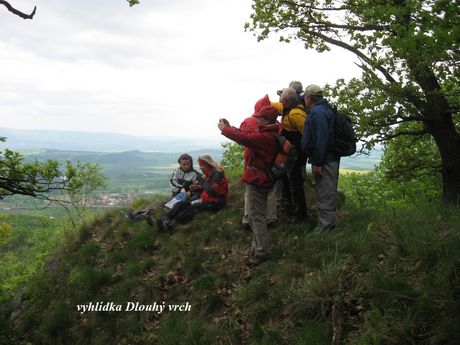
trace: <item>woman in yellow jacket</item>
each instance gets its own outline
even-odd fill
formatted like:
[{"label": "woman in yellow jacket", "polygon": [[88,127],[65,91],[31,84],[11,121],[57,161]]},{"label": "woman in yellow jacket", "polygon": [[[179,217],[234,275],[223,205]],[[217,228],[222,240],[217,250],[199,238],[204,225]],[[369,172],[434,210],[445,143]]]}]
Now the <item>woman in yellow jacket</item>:
[{"label": "woman in yellow jacket", "polygon": [[292,88],[288,88],[283,90],[280,97],[280,101],[283,106],[283,114],[281,122],[283,129],[281,133],[284,136],[296,147],[297,155],[297,161],[292,170],[287,175],[287,180],[284,184],[285,190],[283,194],[290,204],[287,209],[293,211],[291,215],[293,222],[299,222],[306,221],[308,216],[304,190],[304,180],[306,159],[302,156],[301,142],[305,121],[307,115],[303,106],[299,101],[296,91]]}]

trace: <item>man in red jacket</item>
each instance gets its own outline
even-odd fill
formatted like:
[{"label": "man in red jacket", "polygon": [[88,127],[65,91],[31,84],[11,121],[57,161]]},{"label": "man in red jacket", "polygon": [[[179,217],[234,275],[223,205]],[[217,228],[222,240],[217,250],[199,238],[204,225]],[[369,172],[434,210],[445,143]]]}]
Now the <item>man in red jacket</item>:
[{"label": "man in red jacket", "polygon": [[279,149],[277,136],[279,128],[276,123],[276,119],[279,114],[277,109],[271,105],[264,105],[252,116],[258,119],[259,132],[245,132],[231,126],[226,119],[219,119],[218,127],[223,135],[232,140],[244,146],[246,150],[243,176],[241,180],[246,184],[246,190],[248,194],[249,210],[249,223],[254,234],[248,261],[248,265],[253,266],[259,265],[269,257],[270,253],[268,238],[266,214],[267,197],[269,192],[273,185],[273,182],[269,176],[268,172],[277,155]]},{"label": "man in red jacket", "polygon": [[[277,212],[280,201],[280,187],[275,183],[268,195],[267,200],[267,209],[266,213],[267,223],[267,227],[270,228],[275,226],[278,219],[278,215]],[[258,101],[257,101],[254,107],[254,112],[256,113],[263,107],[273,105],[278,109],[279,115],[282,115],[283,110],[281,102],[271,102],[268,95],[266,95]],[[257,118],[251,115],[242,122],[239,128],[242,132],[257,132],[259,129]],[[248,217],[249,203],[248,201],[247,190],[244,196],[244,203],[242,224],[245,229],[250,229]],[[246,146],[244,149],[244,157],[247,158],[249,154],[249,150]],[[280,133],[282,129],[281,124],[278,123]]]}]

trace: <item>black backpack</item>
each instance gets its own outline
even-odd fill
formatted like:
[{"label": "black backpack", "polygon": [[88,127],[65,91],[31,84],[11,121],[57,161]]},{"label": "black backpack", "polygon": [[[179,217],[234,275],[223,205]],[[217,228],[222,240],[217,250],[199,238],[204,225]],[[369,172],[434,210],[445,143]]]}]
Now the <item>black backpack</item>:
[{"label": "black backpack", "polygon": [[357,138],[351,122],[350,118],[338,110],[334,106],[334,113],[335,115],[333,125],[332,148],[336,155],[340,157],[349,156],[353,155],[356,151]]}]

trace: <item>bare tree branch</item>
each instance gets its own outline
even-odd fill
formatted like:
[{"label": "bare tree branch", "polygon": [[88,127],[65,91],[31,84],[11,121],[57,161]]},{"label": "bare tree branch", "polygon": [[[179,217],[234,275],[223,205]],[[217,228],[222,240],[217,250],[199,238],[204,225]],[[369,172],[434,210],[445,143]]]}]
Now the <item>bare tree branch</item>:
[{"label": "bare tree branch", "polygon": [[26,14],[18,10],[11,6],[12,5],[8,2],[3,0],[0,0],[0,4],[5,6],[8,10],[9,11],[18,16],[24,19],[33,19],[34,16],[36,12],[36,5],[34,8],[31,14]]},{"label": "bare tree branch", "polygon": [[330,37],[318,32],[312,31],[310,27],[305,24],[302,29],[306,34],[319,38],[326,42],[331,44],[345,49],[355,54],[373,68],[381,72],[385,77],[387,81],[393,84],[397,83],[396,81],[387,70],[380,65],[375,64],[375,62],[359,50],[356,48],[342,41],[334,39]]},{"label": "bare tree branch", "polygon": [[286,0],[284,2],[284,3],[289,6],[294,7],[294,6],[298,6],[304,9],[323,12],[324,11],[347,11],[351,10],[351,6],[328,7],[324,8],[325,7],[317,7],[310,5],[306,3],[296,3],[292,1]]},{"label": "bare tree branch", "polygon": [[420,130],[418,131],[398,131],[395,133],[391,135],[384,135],[384,137],[382,138],[378,138],[373,141],[377,142],[381,142],[386,141],[390,139],[396,138],[402,136],[422,136],[430,133],[426,130]]},{"label": "bare tree branch", "polygon": [[[410,92],[406,90],[404,90],[404,98],[409,102],[413,104],[418,109],[426,109],[426,103],[422,101],[419,97],[417,97]],[[366,65],[364,63],[360,64],[355,63],[355,65],[362,69],[363,71],[372,75],[376,78],[379,79],[375,72]],[[426,121],[427,117],[422,114],[423,113],[417,112],[417,115],[413,117],[415,118],[414,119],[422,121]]]},{"label": "bare tree branch", "polygon": [[311,18],[310,17],[309,22],[309,23],[315,25],[310,25],[311,28],[320,29],[325,29],[334,28],[350,30],[355,31],[391,31],[389,26],[373,25],[356,26],[345,24],[337,24],[332,22],[326,21],[316,21]]}]

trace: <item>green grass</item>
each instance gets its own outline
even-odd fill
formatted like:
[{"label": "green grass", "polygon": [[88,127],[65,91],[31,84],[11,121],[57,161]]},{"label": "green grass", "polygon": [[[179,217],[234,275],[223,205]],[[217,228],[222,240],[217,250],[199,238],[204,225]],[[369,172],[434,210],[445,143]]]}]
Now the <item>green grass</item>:
[{"label": "green grass", "polygon": [[[413,211],[379,212],[348,205],[340,212],[336,231],[325,237],[317,237],[309,234],[313,225],[293,225],[282,223],[269,233],[274,255],[271,260],[252,270],[247,269],[244,260],[252,235],[241,228],[243,189],[233,176],[228,207],[215,214],[200,214],[190,223],[178,226],[168,233],[161,233],[144,222],[132,223],[115,211],[110,211],[85,226],[62,246],[55,259],[56,264],[36,275],[16,299],[2,304],[0,343],[6,339],[11,343],[30,342],[37,344],[103,344],[116,342],[123,344],[329,344],[333,336],[338,334],[343,344],[456,344],[460,339],[458,328],[460,305],[458,298],[460,290],[460,218],[458,210],[440,210],[434,207]],[[148,312],[92,312],[81,315],[76,311],[76,304],[109,300],[121,304],[128,302],[179,304],[190,302],[191,312],[164,312],[160,314]],[[12,313],[19,300],[23,309],[18,313]],[[145,206],[146,200],[136,203],[136,208]],[[337,334],[337,325],[343,331]]]}]

